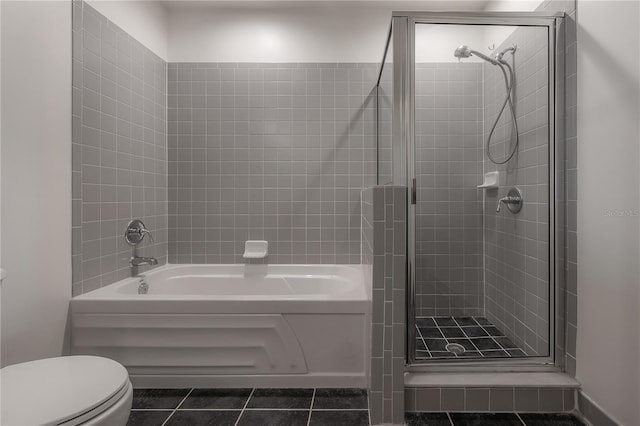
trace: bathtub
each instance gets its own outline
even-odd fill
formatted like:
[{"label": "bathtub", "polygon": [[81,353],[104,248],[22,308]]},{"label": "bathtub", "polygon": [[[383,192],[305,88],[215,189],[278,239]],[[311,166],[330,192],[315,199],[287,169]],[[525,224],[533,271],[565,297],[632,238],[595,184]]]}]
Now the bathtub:
[{"label": "bathtub", "polygon": [[148,289],[147,294],[139,294],[140,278],[129,278],[73,298],[71,304],[71,353],[105,356],[120,362],[128,369],[135,387],[366,387],[371,303],[368,299],[360,266],[334,265],[165,265],[144,274]]}]

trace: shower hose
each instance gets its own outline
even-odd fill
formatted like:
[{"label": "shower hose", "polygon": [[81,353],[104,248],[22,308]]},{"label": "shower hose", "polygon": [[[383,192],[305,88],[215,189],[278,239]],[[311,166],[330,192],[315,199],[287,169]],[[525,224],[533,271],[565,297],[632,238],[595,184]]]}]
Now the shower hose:
[{"label": "shower hose", "polygon": [[[512,98],[513,87],[515,78],[513,68],[504,60],[500,58],[497,65],[500,67],[504,78],[506,90],[506,95],[499,112],[492,126],[486,141],[486,154],[490,161],[499,165],[507,163],[515,154],[517,152],[519,141],[519,135],[518,126],[515,114]],[[512,150],[506,159],[499,161],[494,158],[491,153],[490,148],[492,138],[498,123],[508,103],[514,125],[515,135],[515,142]],[[505,66],[509,71],[509,76],[508,78]]]}]

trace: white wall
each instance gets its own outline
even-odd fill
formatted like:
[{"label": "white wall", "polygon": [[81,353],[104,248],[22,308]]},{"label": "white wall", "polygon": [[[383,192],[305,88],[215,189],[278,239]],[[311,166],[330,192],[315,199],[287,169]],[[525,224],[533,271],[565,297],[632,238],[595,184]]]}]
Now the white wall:
[{"label": "white wall", "polygon": [[168,15],[168,60],[174,62],[381,62],[391,18],[391,12],[395,10],[482,10],[485,2],[413,2],[399,1],[361,2],[291,2],[267,3],[256,2],[216,3],[209,5],[197,2],[190,7],[170,7]]},{"label": "white wall", "polygon": [[485,10],[489,11],[506,12],[520,12],[533,11],[537,9],[544,1],[558,1],[556,0],[491,0],[487,2]]},{"label": "white wall", "polygon": [[[492,0],[494,1],[489,1],[486,7],[486,11],[503,12],[518,12],[535,11],[544,0]],[[512,34],[516,27],[493,26],[486,29],[484,44],[487,46],[494,44],[498,46]]]},{"label": "white wall", "polygon": [[[2,260],[2,249],[1,251],[2,244],[0,243],[0,344],[1,342],[2,318],[2,291],[1,287],[2,283],[2,279],[5,277]],[[2,115],[1,100],[0,102],[0,211],[2,204],[2,195],[1,186],[2,181],[1,177],[2,173],[1,163],[2,141]],[[2,24],[2,8],[0,3],[0,63],[1,65],[2,51],[2,30],[1,32]],[[0,216],[0,242],[2,241],[2,228],[1,213]],[[2,352],[0,347],[0,366],[2,366]],[[0,85],[0,100],[2,99],[2,95],[1,84]],[[0,83],[1,81],[1,67],[0,65]]]},{"label": "white wall", "polygon": [[640,4],[636,2],[586,1],[580,0],[577,5],[578,117],[578,307],[577,378],[582,383],[584,392],[611,416],[624,425],[640,425],[640,318],[639,223],[640,195],[638,190],[640,163],[640,63]]},{"label": "white wall", "polygon": [[[452,62],[458,62],[458,58],[453,55],[455,49],[460,45],[464,44],[469,46],[473,49],[489,55],[491,54],[484,44],[487,26],[453,25],[422,24],[416,26],[415,42],[416,50],[416,62],[443,62],[447,63]],[[466,62],[483,62],[480,58],[474,56],[463,60]]]},{"label": "white wall", "polygon": [[1,123],[1,181],[2,267],[7,269],[9,276],[2,284],[2,328],[1,339],[2,365],[59,355],[64,351],[68,304],[71,292],[71,15],[71,0],[62,1],[1,1]]},{"label": "white wall", "polygon": [[[488,56],[493,56],[493,48],[497,48],[519,27],[513,26],[469,25],[458,25],[424,24],[416,26],[416,62],[459,62],[453,55],[455,48],[463,44]],[[467,59],[463,59],[464,62],[484,62],[479,58],[473,55]]]},{"label": "white wall", "polygon": [[87,0],[87,2],[99,12],[141,43],[163,59],[167,61],[167,12],[165,6],[161,3],[156,1],[126,0]]}]

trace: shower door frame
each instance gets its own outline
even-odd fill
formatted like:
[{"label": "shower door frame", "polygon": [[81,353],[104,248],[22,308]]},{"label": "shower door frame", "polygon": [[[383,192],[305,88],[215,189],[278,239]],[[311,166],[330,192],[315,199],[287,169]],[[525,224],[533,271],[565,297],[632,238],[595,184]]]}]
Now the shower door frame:
[{"label": "shower door frame", "polygon": [[[494,371],[558,371],[564,369],[564,252],[565,248],[564,225],[564,71],[564,13],[550,14],[538,12],[393,12],[392,17],[392,30],[388,37],[393,39],[393,156],[407,159],[403,162],[394,162],[393,180],[395,185],[406,185],[410,192],[407,198],[407,253],[408,283],[406,305],[407,319],[406,358],[407,371],[467,371],[471,370]],[[415,323],[416,319],[415,298],[416,289],[415,280],[416,249],[415,240],[416,218],[416,204],[412,204],[415,188],[415,28],[421,24],[531,26],[547,28],[548,36],[548,76],[549,96],[548,101],[549,163],[549,206],[549,355],[519,358],[467,359],[462,360],[440,359],[416,360]],[[394,170],[399,163],[403,164],[406,170]]]}]

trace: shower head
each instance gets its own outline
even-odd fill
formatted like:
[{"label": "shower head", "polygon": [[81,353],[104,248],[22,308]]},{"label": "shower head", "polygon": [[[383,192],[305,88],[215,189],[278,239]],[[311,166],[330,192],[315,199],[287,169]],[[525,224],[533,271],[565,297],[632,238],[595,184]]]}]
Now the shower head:
[{"label": "shower head", "polygon": [[473,55],[474,55],[494,65],[498,65],[498,61],[492,58],[477,51],[473,50],[466,45],[461,45],[456,48],[454,52],[454,56],[460,59],[464,58],[468,58]]},{"label": "shower head", "polygon": [[471,49],[466,45],[461,45],[456,48],[454,52],[454,56],[460,59],[463,58],[467,58],[471,56]]}]

